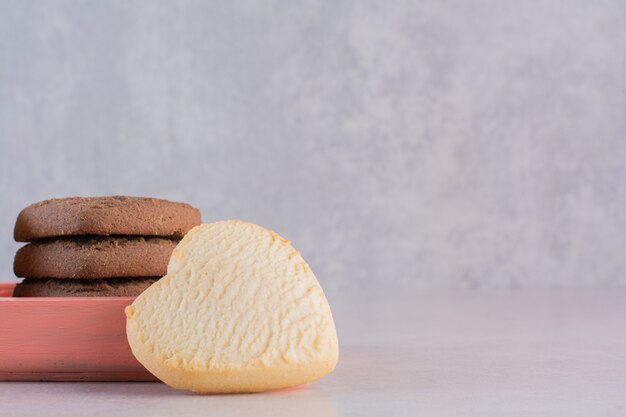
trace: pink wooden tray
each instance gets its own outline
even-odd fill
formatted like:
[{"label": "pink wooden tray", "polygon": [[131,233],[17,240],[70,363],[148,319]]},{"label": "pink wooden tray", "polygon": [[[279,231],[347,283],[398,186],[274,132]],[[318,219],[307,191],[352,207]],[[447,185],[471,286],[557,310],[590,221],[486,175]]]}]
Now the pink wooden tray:
[{"label": "pink wooden tray", "polygon": [[126,338],[124,308],[133,301],[133,297],[70,297],[64,298],[50,297],[12,298],[14,284],[0,283],[0,380],[25,381],[157,381],[133,356]]}]

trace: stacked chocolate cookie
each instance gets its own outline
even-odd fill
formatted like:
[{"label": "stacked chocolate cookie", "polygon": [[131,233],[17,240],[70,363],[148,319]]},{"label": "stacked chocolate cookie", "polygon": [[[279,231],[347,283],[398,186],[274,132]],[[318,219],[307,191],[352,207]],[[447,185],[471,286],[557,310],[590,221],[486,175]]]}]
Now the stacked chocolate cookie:
[{"label": "stacked chocolate cookie", "polygon": [[14,237],[17,242],[31,242],[18,250],[14,260],[14,271],[17,276],[26,278],[16,286],[14,293],[15,297],[52,296],[136,296],[165,274],[171,253],[180,239],[192,228],[202,222],[199,210],[187,204],[152,198],[112,196],[107,197],[79,197],[46,200],[29,206],[20,212],[15,225]]}]

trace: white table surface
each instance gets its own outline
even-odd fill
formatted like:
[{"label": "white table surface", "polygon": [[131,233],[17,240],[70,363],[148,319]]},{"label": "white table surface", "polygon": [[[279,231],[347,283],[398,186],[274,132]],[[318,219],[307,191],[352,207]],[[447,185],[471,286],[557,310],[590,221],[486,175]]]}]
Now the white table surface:
[{"label": "white table surface", "polygon": [[373,289],[368,291],[352,291],[341,294],[328,294],[338,327],[341,348],[339,365],[333,374],[310,385],[290,390],[259,394],[200,396],[172,389],[160,383],[0,383],[0,416],[181,416],[415,416],[626,416],[626,290],[540,290],[457,292],[435,292],[399,291]]}]

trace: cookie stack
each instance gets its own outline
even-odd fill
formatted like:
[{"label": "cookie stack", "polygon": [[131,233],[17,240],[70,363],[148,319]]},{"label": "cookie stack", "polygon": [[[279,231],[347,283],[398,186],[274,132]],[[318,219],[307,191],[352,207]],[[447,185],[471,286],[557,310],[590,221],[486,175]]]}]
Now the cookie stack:
[{"label": "cookie stack", "polygon": [[14,261],[14,271],[17,276],[26,278],[14,289],[14,297],[77,296],[136,296],[166,274],[170,256],[178,241],[192,228],[201,223],[201,215],[197,209],[187,204],[151,198],[116,196],[102,197],[78,197],[47,200],[30,205],[20,212],[15,225],[14,237],[17,242],[30,242],[17,251]]}]

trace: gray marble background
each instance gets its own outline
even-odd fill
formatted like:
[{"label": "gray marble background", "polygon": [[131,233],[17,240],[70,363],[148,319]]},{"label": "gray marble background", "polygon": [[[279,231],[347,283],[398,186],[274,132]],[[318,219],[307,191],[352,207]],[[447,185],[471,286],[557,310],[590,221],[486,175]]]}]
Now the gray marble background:
[{"label": "gray marble background", "polygon": [[0,1],[0,277],[12,281],[12,256],[19,245],[12,241],[13,222],[20,209],[33,201],[60,196],[115,194],[144,195],[186,201],[202,209],[205,221],[239,217],[268,227],[293,240],[326,288],[341,291],[357,286],[389,286],[453,288],[623,286],[626,280],[626,1],[593,1],[312,1],[306,2]]}]

